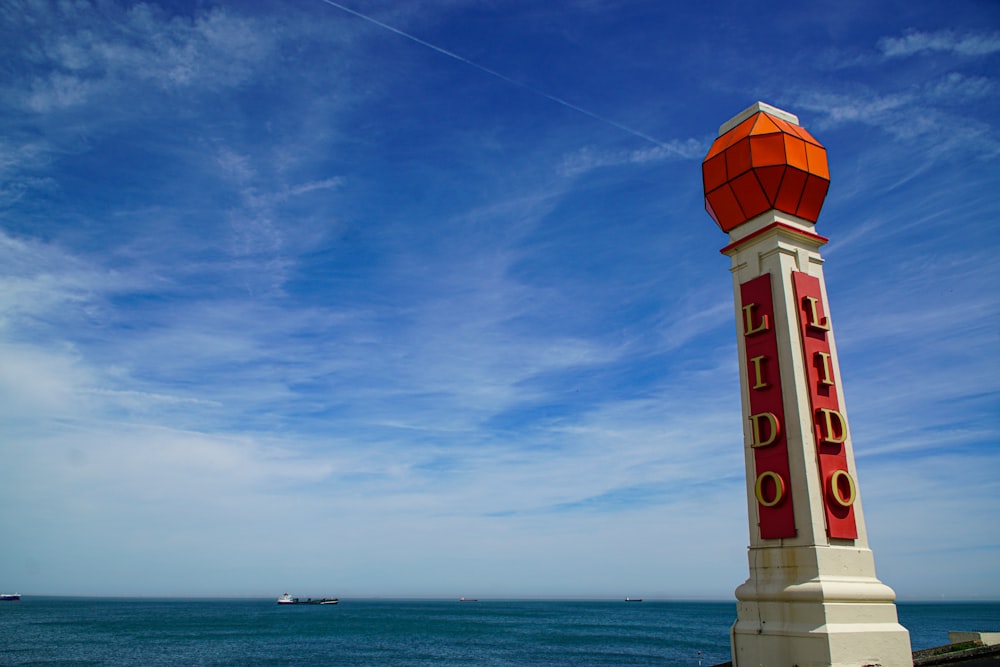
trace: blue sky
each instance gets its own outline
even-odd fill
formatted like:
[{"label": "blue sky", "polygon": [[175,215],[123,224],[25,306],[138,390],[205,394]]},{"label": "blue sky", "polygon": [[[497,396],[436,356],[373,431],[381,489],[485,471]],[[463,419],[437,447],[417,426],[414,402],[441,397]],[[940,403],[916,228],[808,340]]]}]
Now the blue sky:
[{"label": "blue sky", "polygon": [[832,240],[822,251],[868,528],[879,576],[904,599],[1000,598],[999,365],[1000,6],[993,2],[656,3],[632,1],[343,1],[363,18],[323,1],[159,3],[3,0],[0,41],[0,588],[39,594],[441,596],[705,597],[727,599],[746,576],[747,530],[735,329],[726,239],[703,210],[700,164],[720,124],[759,99],[794,113],[828,149],[833,183],[816,230]]}]

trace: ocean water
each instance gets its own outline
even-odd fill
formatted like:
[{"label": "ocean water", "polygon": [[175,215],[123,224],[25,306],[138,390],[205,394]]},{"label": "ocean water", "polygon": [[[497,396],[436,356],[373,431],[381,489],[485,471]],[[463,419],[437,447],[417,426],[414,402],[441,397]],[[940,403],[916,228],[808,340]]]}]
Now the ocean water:
[{"label": "ocean water", "polygon": [[[337,606],[278,606],[274,600],[204,600],[26,597],[20,602],[0,602],[0,665],[377,665],[381,666],[462,665],[560,666],[565,665],[667,665],[708,667],[729,660],[729,627],[735,615],[734,602],[514,601],[343,600]],[[1000,604],[902,604],[897,605],[901,622],[909,628],[914,649],[946,644],[948,630],[1000,631]]]}]

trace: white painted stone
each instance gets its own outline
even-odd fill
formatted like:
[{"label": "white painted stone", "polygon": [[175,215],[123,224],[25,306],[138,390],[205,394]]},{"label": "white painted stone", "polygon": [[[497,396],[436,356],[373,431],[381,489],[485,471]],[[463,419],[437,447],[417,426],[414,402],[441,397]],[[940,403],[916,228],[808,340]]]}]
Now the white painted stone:
[{"label": "white painted stone", "polygon": [[948,631],[949,643],[956,644],[970,642],[978,642],[987,646],[1000,645],[1000,633],[994,632],[964,632]]}]

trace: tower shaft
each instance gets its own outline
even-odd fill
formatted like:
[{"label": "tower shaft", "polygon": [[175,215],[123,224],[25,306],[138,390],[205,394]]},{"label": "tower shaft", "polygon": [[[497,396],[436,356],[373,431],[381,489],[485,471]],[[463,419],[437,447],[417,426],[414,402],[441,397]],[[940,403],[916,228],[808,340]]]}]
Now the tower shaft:
[{"label": "tower shaft", "polygon": [[898,623],[893,591],[877,579],[866,529],[820,251],[827,240],[813,231],[828,183],[825,149],[787,113],[759,103],[725,124],[703,165],[707,209],[731,240],[722,252],[731,258],[741,386],[750,542],[748,552],[749,578],[737,588],[737,619],[730,632],[734,667],[904,666],[913,664],[908,632]]}]

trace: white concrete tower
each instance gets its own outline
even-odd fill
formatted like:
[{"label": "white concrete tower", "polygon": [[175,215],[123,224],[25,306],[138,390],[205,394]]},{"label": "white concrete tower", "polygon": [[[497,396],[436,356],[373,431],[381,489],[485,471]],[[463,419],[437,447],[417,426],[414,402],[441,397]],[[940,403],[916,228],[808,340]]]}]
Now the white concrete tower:
[{"label": "white concrete tower", "polygon": [[736,590],[738,613],[730,634],[734,667],[892,666],[913,665],[908,632],[898,623],[893,591],[877,579],[866,531],[820,253],[827,240],[813,231],[830,182],[825,149],[790,114],[759,102],[724,124],[702,165],[707,210],[731,241],[721,252],[732,258],[744,428],[749,524],[749,579]]}]

